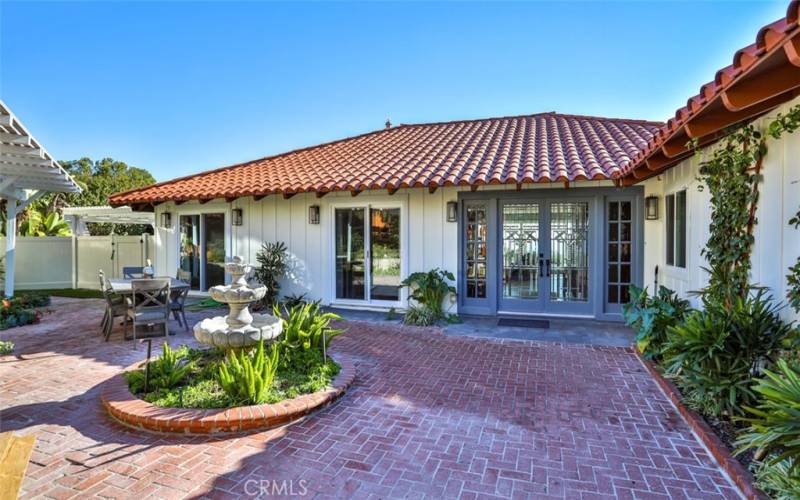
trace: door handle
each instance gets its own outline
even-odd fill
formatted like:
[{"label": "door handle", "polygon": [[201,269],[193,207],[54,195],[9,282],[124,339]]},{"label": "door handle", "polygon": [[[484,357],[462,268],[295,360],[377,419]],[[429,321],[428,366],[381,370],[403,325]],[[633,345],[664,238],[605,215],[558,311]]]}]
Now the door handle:
[{"label": "door handle", "polygon": [[544,265],[543,258],[539,258],[539,277],[543,277],[544,276],[543,271],[544,273]]},{"label": "door handle", "polygon": [[550,277],[551,275],[551,261],[550,259],[546,259],[547,277]]}]

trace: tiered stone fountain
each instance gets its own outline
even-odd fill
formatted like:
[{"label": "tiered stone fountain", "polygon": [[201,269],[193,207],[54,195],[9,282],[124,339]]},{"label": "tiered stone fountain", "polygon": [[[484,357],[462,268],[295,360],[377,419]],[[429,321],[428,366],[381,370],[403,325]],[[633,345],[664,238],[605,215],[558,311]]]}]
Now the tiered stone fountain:
[{"label": "tiered stone fountain", "polygon": [[252,270],[251,266],[243,263],[243,259],[237,255],[231,262],[225,264],[226,272],[232,274],[233,280],[231,285],[214,286],[209,291],[212,298],[219,302],[229,304],[229,315],[204,319],[193,327],[195,338],[202,343],[227,350],[244,348],[256,345],[261,340],[271,340],[277,338],[282,330],[282,322],[280,318],[267,314],[250,314],[249,305],[262,299],[267,291],[265,286],[254,288],[248,285],[246,277]]}]

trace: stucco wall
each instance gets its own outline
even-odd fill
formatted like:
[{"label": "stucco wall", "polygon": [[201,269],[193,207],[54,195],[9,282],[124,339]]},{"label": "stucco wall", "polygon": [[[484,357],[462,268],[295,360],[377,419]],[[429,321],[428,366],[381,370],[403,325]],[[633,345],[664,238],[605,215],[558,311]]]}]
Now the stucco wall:
[{"label": "stucco wall", "polygon": [[[645,221],[645,283],[653,287],[655,266],[659,266],[659,283],[688,296],[690,291],[698,290],[707,284],[707,274],[700,268],[707,264],[700,253],[708,238],[708,225],[711,208],[707,191],[699,191],[697,177],[702,156],[688,159],[661,175],[644,182],[646,195],[655,194],[659,196],[660,210],[659,221]],[[758,223],[754,230],[755,245],[752,257],[752,283],[768,287],[776,299],[784,300],[787,288],[785,275],[800,253],[800,231],[789,226],[788,221],[800,207],[800,131],[777,140],[768,140],[769,150],[763,164],[763,180],[760,186],[760,200],[757,213]],[[665,208],[664,195],[687,188],[687,268],[683,269],[667,266],[665,260]],[[784,112],[800,102],[799,97],[759,119],[757,125],[764,127],[780,112]],[[782,314],[788,319],[800,319],[787,307]],[[711,149],[707,148],[702,154],[707,155]],[[697,306],[697,297],[690,298]]]}]

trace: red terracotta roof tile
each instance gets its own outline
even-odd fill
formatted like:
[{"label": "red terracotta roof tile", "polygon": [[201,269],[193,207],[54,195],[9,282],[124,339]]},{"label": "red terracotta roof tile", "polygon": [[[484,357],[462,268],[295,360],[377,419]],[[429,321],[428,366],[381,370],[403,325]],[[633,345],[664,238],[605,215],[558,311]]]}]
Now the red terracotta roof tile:
[{"label": "red terracotta roof tile", "polygon": [[109,202],[113,205],[146,204],[174,200],[229,198],[279,193],[349,191],[466,185],[550,182],[616,178],[627,169],[635,156],[654,140],[654,134],[661,124],[653,122],[543,113],[534,115],[399,126],[160,183],[144,188],[112,195]]},{"label": "red terracotta roof tile", "polygon": [[[674,116],[655,134],[655,138],[634,157],[634,161],[623,166],[623,174],[630,183],[635,183],[675,164],[690,154],[683,146],[691,138],[699,139],[702,144],[707,144],[718,138],[717,132],[734,124],[761,114],[778,105],[795,97],[800,83],[800,55],[796,54],[800,46],[800,0],[792,0],[788,6],[786,16],[761,28],[756,36],[755,42],[735,52],[731,65],[717,71],[714,80],[701,86],[700,93],[687,99],[687,105],[677,110]],[[729,95],[743,85],[751,85],[744,91],[738,89],[737,101],[732,103]],[[671,142],[670,154],[666,154],[661,148]],[[703,122],[702,126],[693,131],[690,124]],[[634,169],[643,173],[633,176]]]}]

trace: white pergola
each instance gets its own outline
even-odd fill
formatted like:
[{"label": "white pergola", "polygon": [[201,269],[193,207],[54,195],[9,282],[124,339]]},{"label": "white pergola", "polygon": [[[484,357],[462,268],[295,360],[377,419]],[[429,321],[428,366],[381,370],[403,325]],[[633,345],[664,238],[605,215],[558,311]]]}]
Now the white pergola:
[{"label": "white pergola", "polygon": [[16,236],[16,215],[30,204],[47,192],[80,192],[81,188],[45,149],[36,141],[4,102],[0,101],[0,197],[6,200],[7,221],[6,225],[5,296],[14,295],[14,271]]},{"label": "white pergola", "polygon": [[91,206],[87,207],[69,207],[64,209],[63,213],[66,219],[71,222],[73,234],[78,235],[84,234],[85,230],[85,223],[137,224],[155,226],[155,214],[152,212],[138,212],[134,211],[128,206],[117,207],[103,206]]}]

